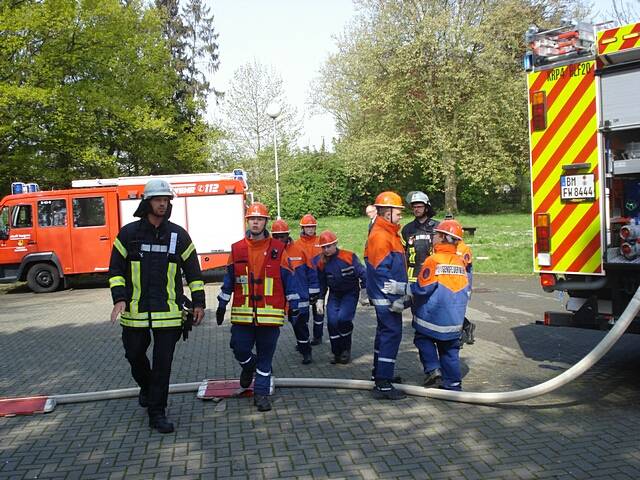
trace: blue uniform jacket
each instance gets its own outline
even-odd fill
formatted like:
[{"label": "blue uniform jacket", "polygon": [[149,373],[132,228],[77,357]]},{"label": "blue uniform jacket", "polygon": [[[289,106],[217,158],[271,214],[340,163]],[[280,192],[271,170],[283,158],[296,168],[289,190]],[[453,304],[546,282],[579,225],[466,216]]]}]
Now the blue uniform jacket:
[{"label": "blue uniform jacket", "polygon": [[354,291],[358,292],[360,288],[366,288],[366,274],[365,269],[355,253],[345,250],[338,249],[337,253],[330,257],[326,257],[322,254],[318,255],[313,259],[313,263],[318,273],[320,289],[320,297],[324,298],[328,289],[335,293],[339,294],[350,291]]}]

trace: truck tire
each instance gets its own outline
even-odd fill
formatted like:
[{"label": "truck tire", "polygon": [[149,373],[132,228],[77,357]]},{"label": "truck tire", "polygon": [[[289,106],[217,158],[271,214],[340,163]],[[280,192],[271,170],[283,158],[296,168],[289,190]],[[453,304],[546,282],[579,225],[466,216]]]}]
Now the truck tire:
[{"label": "truck tire", "polygon": [[37,263],[29,269],[27,276],[27,285],[34,293],[48,293],[57,290],[60,284],[60,276],[58,270],[54,265],[46,263]]}]

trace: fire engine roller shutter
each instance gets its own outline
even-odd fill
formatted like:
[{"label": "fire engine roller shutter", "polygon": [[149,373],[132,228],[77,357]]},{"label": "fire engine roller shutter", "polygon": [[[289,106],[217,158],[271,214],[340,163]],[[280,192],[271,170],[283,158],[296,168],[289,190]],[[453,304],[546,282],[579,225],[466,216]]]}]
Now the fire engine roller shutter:
[{"label": "fire engine roller shutter", "polygon": [[[539,266],[537,258],[537,252],[534,245],[534,271],[539,272],[602,274],[602,249],[600,207],[600,174],[598,163],[596,100],[594,60],[531,73],[528,76],[528,89],[530,98],[534,91],[545,91],[547,98],[547,129],[533,132],[530,124],[532,203],[533,214],[549,212],[551,220],[551,266]],[[567,172],[561,167],[574,163],[588,163],[591,167],[578,173],[593,173],[596,200],[577,203],[563,203],[560,199],[560,177]],[[531,123],[531,107],[529,107],[529,119]]]},{"label": "fire engine roller shutter", "polygon": [[[634,70],[620,71],[608,73],[605,72],[602,76],[601,85],[602,90],[601,101],[603,126],[610,127],[613,129],[629,127],[640,127],[640,69]],[[636,94],[630,94],[630,92],[636,92]]]}]

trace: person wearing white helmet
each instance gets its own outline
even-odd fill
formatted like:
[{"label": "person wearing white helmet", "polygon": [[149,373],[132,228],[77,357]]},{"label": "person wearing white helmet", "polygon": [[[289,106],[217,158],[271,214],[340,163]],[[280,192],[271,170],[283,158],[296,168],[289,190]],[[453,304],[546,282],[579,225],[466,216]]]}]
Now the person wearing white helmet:
[{"label": "person wearing white helmet", "polygon": [[[167,404],[169,382],[175,346],[184,329],[185,337],[188,330],[183,324],[183,308],[188,301],[183,293],[183,273],[191,290],[194,326],[200,324],[204,317],[205,299],[204,287],[198,258],[193,242],[185,229],[169,221],[173,193],[168,182],[161,179],[152,179],[145,186],[142,199],[134,215],[141,219],[123,226],[117,236],[112,250],[109,271],[109,282],[114,306],[111,315],[112,324],[120,317],[125,355],[130,364],[133,378],[140,387],[138,399],[140,406],[147,408],[151,427],[162,433],[171,433],[175,428],[167,418],[165,411]],[[153,355],[151,363],[146,354],[153,333]]]},{"label": "person wearing white helmet", "polygon": [[407,196],[407,201],[411,206],[415,219],[403,227],[401,233],[404,242],[405,252],[407,260],[408,277],[410,282],[415,282],[418,273],[424,261],[432,252],[434,229],[440,223],[431,217],[435,216],[435,211],[431,205],[429,198],[423,191],[412,191]]}]

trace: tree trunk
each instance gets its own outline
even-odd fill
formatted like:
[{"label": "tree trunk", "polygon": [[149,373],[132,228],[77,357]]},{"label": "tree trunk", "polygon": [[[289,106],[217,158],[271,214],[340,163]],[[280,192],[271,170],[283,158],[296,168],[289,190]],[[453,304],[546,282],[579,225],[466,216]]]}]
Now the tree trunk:
[{"label": "tree trunk", "polygon": [[450,152],[444,152],[445,169],[444,174],[445,211],[445,213],[456,215],[458,211],[457,204],[457,177],[455,169],[455,159]]}]

